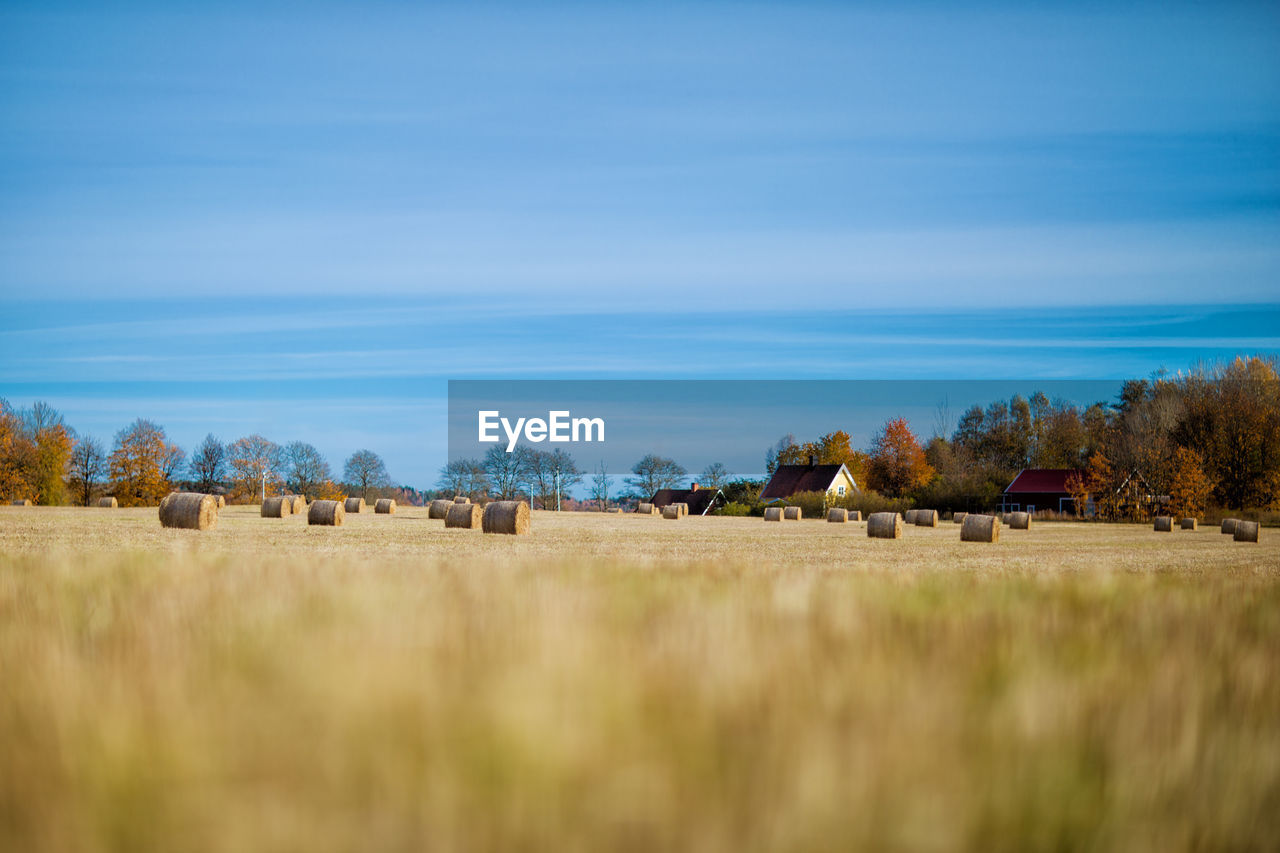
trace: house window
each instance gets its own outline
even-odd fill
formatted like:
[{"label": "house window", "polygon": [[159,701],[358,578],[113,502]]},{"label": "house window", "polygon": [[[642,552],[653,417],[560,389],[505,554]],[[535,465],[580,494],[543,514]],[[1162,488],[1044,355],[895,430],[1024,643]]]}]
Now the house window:
[{"label": "house window", "polygon": [[846,491],[846,487],[842,484],[837,487],[837,496],[843,497]]}]

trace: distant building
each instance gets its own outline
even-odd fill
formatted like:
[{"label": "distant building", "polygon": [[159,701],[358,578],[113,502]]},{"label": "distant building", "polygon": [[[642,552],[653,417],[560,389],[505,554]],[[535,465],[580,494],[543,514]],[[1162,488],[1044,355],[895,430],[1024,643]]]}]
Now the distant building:
[{"label": "distant building", "polygon": [[[1027,468],[1020,471],[1003,493],[1000,508],[1002,512],[1051,510],[1059,513],[1068,514],[1075,512],[1075,503],[1067,487],[1067,480],[1073,474],[1084,476],[1084,472],[1074,469]],[[1087,508],[1081,507],[1082,514]]]},{"label": "distant building", "polygon": [[1170,496],[1157,494],[1148,481],[1139,470],[1133,469],[1115,491],[1117,512],[1123,517],[1136,518],[1144,518],[1159,514],[1170,501]]},{"label": "distant building", "polygon": [[725,503],[724,495],[720,490],[702,489],[698,483],[692,483],[690,488],[686,490],[676,489],[661,489],[654,494],[651,500],[655,507],[660,509],[672,503],[687,503],[689,515],[706,515],[712,509]]},{"label": "distant building", "polygon": [[786,499],[801,492],[826,492],[835,498],[858,493],[858,487],[847,467],[843,464],[816,464],[815,458],[811,457],[808,465],[779,465],[761,493],[761,500],[767,503]]}]

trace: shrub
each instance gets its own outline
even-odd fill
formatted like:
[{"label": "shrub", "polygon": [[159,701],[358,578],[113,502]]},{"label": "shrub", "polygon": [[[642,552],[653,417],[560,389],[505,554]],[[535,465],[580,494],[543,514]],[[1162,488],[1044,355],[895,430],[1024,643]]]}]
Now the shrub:
[{"label": "shrub", "polygon": [[830,504],[827,493],[823,491],[809,491],[795,494],[780,503],[786,506],[796,506],[801,508],[804,518],[812,519],[819,518],[825,518],[826,510]]},{"label": "shrub", "polygon": [[719,516],[746,517],[752,515],[753,506],[746,503],[730,501],[725,504],[714,511],[714,514]]},{"label": "shrub", "polygon": [[830,506],[860,511],[865,519],[875,512],[895,512],[904,513],[913,506],[913,502],[906,498],[893,499],[884,497],[873,491],[865,491],[832,500]]}]

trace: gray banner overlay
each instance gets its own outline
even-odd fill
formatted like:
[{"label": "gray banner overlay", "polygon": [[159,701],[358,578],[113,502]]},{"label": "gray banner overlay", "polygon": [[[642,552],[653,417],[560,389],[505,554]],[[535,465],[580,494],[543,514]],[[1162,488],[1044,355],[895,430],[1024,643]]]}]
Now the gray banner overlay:
[{"label": "gray banner overlay", "polygon": [[448,459],[479,458],[496,446],[512,452],[522,447],[543,451],[564,450],[586,469],[602,463],[611,471],[625,471],[645,454],[654,453],[677,460],[691,471],[718,461],[739,477],[763,475],[767,449],[789,433],[803,441],[837,430],[848,432],[854,449],[865,448],[887,420],[904,416],[922,441],[936,434],[949,436],[966,409],[1019,395],[1029,399],[1036,393],[1083,407],[1099,402],[1115,402],[1120,380],[1056,380],[906,381],[858,380],[634,380],[451,380],[448,393]]}]

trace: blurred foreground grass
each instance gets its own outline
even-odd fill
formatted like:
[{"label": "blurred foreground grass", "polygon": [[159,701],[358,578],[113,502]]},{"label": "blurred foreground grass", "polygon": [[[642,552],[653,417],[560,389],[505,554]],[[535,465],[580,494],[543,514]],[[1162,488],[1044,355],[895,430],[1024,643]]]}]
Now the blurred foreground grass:
[{"label": "blurred foreground grass", "polygon": [[0,555],[0,849],[205,850],[1026,849],[1271,849],[1280,835],[1280,584],[1274,571],[1220,573],[865,571],[792,567],[523,558],[384,562],[287,554],[258,562],[236,554],[107,552],[98,557],[31,553]]}]

